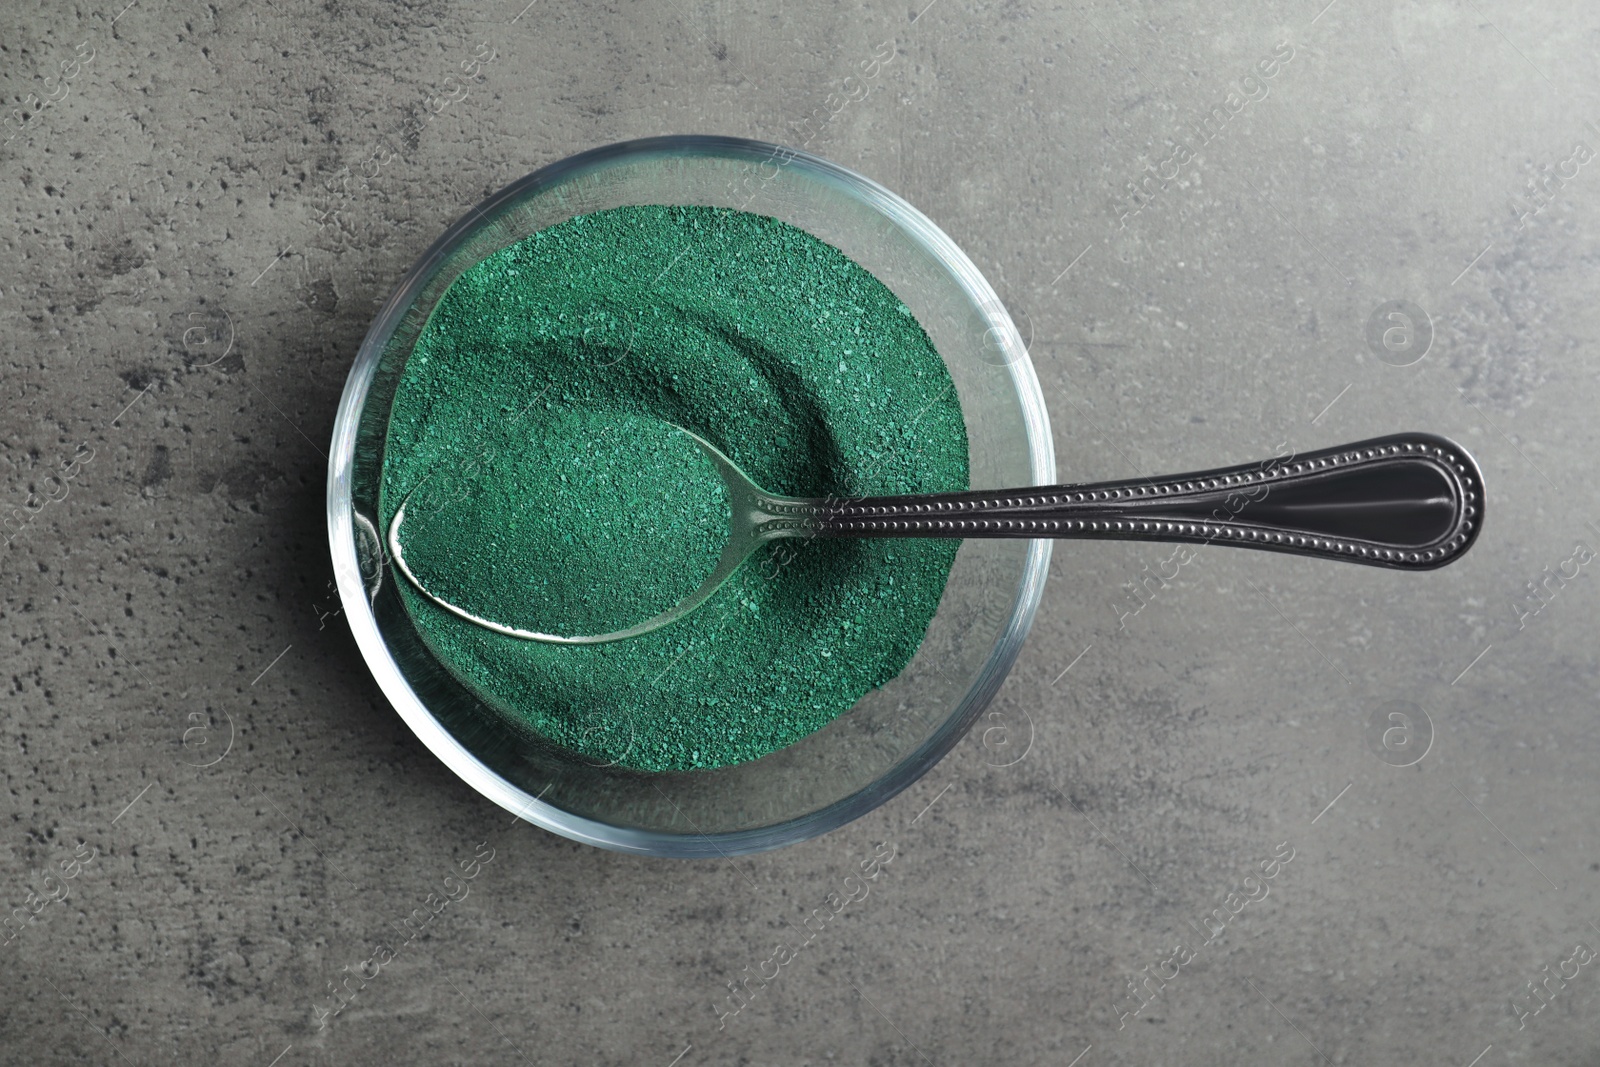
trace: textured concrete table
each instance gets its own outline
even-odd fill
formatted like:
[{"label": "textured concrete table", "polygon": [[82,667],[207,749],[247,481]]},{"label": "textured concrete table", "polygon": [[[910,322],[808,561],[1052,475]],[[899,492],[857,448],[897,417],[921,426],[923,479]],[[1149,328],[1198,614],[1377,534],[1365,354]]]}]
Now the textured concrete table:
[{"label": "textured concrete table", "polygon": [[[1591,1064],[1600,1060],[1600,832],[1595,491],[1600,92],[1593,66],[1600,8],[1497,0],[1179,0],[1131,5],[961,0],[760,5],[678,0],[603,5],[564,0],[10,3],[0,13],[0,210],[0,470],[3,775],[0,896],[12,917],[0,951],[0,1063],[411,1064]],[[822,839],[737,862],[646,861],[578,846],[512,820],[462,785],[410,735],[372,684],[336,610],[323,527],[324,454],[343,377],[376,303],[448,222],[493,188],[584,147],[665,132],[714,132],[799,143],[894,187],[943,226],[990,276],[1030,341],[1068,480],[1185,470],[1415,428],[1449,434],[1477,452],[1491,491],[1486,533],[1460,565],[1420,576],[1209,548],[1181,567],[1158,545],[1063,543],[1029,645],[982,726],[927,778],[880,811]],[[895,854],[871,889],[748,1002],[729,993],[880,844]],[[828,98],[887,41],[891,57],[837,115]],[[318,1020],[333,982],[361,989],[337,1018]],[[476,865],[468,896],[438,904],[459,864]],[[437,912],[408,942],[391,932],[418,908]]]}]

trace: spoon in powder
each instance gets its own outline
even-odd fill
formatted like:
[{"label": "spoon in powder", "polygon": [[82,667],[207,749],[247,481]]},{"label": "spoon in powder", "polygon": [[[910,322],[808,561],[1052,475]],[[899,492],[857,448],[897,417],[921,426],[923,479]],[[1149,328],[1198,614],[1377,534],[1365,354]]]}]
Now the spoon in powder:
[{"label": "spoon in powder", "polygon": [[629,628],[593,635],[561,635],[518,628],[478,616],[434,593],[407,563],[401,537],[409,494],[394,515],[386,538],[394,564],[416,589],[439,606],[475,624],[512,637],[561,644],[597,644],[639,636],[675,622],[706,602],[760,545],[784,538],[985,538],[1122,540],[1229,545],[1413,571],[1436,569],[1454,561],[1472,545],[1482,526],[1483,480],[1474,458],[1457,444],[1429,433],[1404,433],[1257,463],[1149,479],[917,495],[798,498],[767,493],[708,441],[678,427],[702,449],[723,479],[729,506],[728,536],[714,570],[694,592],[667,610]]}]

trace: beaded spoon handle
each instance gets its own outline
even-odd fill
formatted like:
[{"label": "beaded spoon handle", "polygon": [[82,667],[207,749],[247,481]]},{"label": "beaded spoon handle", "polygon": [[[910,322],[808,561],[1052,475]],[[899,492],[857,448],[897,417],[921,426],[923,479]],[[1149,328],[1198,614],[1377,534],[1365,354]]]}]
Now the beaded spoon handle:
[{"label": "beaded spoon handle", "polygon": [[[805,532],[822,537],[1035,537],[1227,544],[1409,570],[1428,570],[1448,565],[1468,549],[1481,527],[1481,474],[1474,459],[1461,447],[1434,434],[1406,433],[1254,464],[1149,479],[1005,490],[809,502],[800,505]],[[768,497],[785,512],[795,505]]]},{"label": "beaded spoon handle", "polygon": [[398,568],[422,594],[462,618],[509,636],[563,644],[595,644],[638,636],[674,622],[705,602],[760,544],[783,538],[844,537],[1036,538],[1215,543],[1416,571],[1445,567],[1469,549],[1482,526],[1483,478],[1468,451],[1444,438],[1426,433],[1404,433],[1264,462],[1151,479],[919,495],[846,498],[793,498],[767,493],[710,443],[683,429],[703,449],[722,475],[730,505],[730,537],[712,574],[695,593],[666,612],[630,628],[600,635],[558,635],[514,628],[475,615],[431,593],[406,564],[399,535],[406,511],[403,502],[388,530],[389,549]]}]

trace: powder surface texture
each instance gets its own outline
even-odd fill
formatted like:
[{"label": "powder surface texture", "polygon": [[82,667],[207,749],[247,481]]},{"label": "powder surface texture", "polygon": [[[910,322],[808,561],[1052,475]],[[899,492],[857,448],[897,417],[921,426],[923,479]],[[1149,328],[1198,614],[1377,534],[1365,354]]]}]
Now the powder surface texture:
[{"label": "powder surface texture", "polygon": [[[643,621],[691,593],[716,564],[727,508],[715,471],[676,425],[708,439],[767,490],[800,497],[939,492],[968,488],[967,438],[953,382],[919,323],[885,286],[834,248],[777,219],[712,207],[638,206],[582,215],[528,237],[469,269],[451,286],[420,335],[397,388],[388,431],[381,498],[384,525],[413,490],[403,534],[407,560],[432,591],[476,614],[519,628],[590,634]],[[709,768],[756,759],[818,730],[905,668],[935,612],[959,542],[908,539],[782,541],[763,547],[704,605],[680,622],[635,639],[592,646],[553,645],[501,635],[450,614],[400,579],[398,587],[419,634],[446,667],[506,722],[596,761],[642,770]]]}]

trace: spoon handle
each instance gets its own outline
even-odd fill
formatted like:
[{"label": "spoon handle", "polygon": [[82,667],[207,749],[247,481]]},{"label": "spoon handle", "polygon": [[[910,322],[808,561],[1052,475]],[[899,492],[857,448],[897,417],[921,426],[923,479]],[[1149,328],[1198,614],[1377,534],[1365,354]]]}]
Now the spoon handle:
[{"label": "spoon handle", "polygon": [[1404,433],[1257,463],[1151,479],[909,496],[814,500],[812,535],[827,537],[1066,538],[1226,544],[1408,570],[1427,570],[1447,565],[1467,550],[1482,527],[1482,474],[1469,452],[1447,439],[1426,433]]}]

